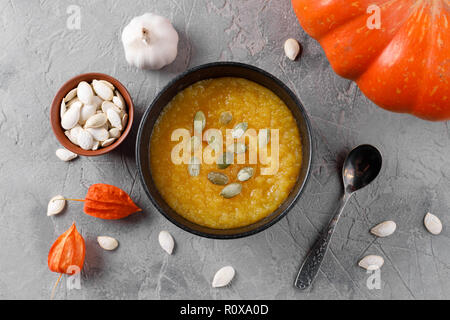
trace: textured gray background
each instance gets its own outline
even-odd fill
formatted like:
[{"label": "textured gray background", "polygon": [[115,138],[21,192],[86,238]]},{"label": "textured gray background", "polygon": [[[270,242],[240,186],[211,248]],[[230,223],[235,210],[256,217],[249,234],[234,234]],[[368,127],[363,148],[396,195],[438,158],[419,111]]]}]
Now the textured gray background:
[{"label": "textured gray background", "polygon": [[[355,84],[334,74],[319,45],[301,30],[288,0],[198,0],[96,1],[1,0],[0,5],[0,206],[0,298],[48,298],[57,275],[47,269],[47,253],[53,241],[75,221],[87,241],[87,255],[82,278],[82,290],[67,290],[64,280],[57,291],[57,299],[168,299],[172,298],[217,299],[379,299],[450,298],[450,276],[449,223],[450,186],[447,180],[450,175],[450,133],[447,123],[430,123],[405,115],[389,113],[375,106],[362,95]],[[168,222],[157,212],[145,195],[139,181],[134,160],[134,144],[139,118],[160,89],[177,74],[192,66],[222,60],[246,62],[267,70],[285,82],[303,102],[311,118],[316,150],[311,178],[303,196],[286,218],[267,230],[249,238],[227,241],[205,239],[186,233]],[[103,72],[118,78],[129,90],[138,109],[133,133],[119,149],[107,155],[94,158],[81,157],[69,163],[61,162],[54,153],[59,146],[49,125],[49,109],[53,96],[63,82],[75,75],[94,71]],[[382,150],[385,162],[379,180],[350,200],[320,272],[311,290],[300,293],[291,286],[298,266],[321,229],[326,225],[341,191],[337,167],[348,150],[361,143],[372,143]],[[127,66],[120,40],[121,31],[131,18],[146,12],[156,12],[171,19],[180,35],[179,54],[175,62],[161,71],[146,72]],[[101,221],[85,215],[80,204],[72,202],[61,216],[46,217],[47,202],[53,196],[83,197],[89,185],[98,182],[114,184],[125,189],[145,211],[122,221]],[[357,266],[357,261],[366,254],[381,254],[386,261],[381,273],[382,290],[368,290],[366,286],[367,273]],[[229,288],[212,289],[210,283],[216,270],[230,263],[238,274]],[[396,220],[399,230],[389,238],[377,239],[368,232],[369,228],[386,219]],[[302,43],[304,51],[300,61],[292,62],[284,57],[282,46],[285,39],[293,36]],[[428,210],[441,217],[445,229],[440,236],[431,236],[423,227],[422,218]],[[168,257],[159,246],[157,238],[161,229],[169,229],[178,243],[174,255]],[[71,3],[81,6],[82,21],[81,30],[68,30],[66,9]],[[121,242],[116,252],[104,252],[96,242],[97,235],[112,235]]]}]

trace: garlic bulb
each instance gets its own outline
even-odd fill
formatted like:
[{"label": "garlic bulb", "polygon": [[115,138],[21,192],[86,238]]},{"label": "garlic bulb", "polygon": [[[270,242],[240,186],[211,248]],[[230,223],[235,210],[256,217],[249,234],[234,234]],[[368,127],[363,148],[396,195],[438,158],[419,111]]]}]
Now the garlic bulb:
[{"label": "garlic bulb", "polygon": [[177,49],[179,37],[176,31],[169,20],[165,18],[152,13],[147,13],[143,15],[133,18],[129,24],[124,29],[122,33],[122,40],[125,52],[127,62],[139,68],[157,70],[173,62],[177,55]]}]

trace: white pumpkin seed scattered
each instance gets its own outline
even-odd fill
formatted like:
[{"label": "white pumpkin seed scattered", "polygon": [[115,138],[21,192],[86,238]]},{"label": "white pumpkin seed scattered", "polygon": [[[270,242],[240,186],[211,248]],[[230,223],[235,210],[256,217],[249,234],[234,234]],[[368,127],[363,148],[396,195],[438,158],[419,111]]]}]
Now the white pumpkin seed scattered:
[{"label": "white pumpkin seed scattered", "polygon": [[385,221],[377,225],[370,230],[371,233],[379,237],[386,237],[393,234],[395,232],[396,228],[396,223],[393,221]]},{"label": "white pumpkin seed scattered", "polygon": [[243,182],[248,180],[253,176],[254,172],[254,168],[250,167],[244,167],[239,171],[237,176],[239,181]]},{"label": "white pumpkin seed scattered", "polygon": [[101,127],[106,124],[106,123],[108,119],[105,113],[101,112],[94,115],[87,119],[86,124],[85,122],[84,128],[96,128]]},{"label": "white pumpkin seed scattered", "polygon": [[301,49],[300,45],[298,41],[292,38],[289,39],[284,42],[284,50],[286,55],[290,60],[294,61],[297,57],[299,54]]},{"label": "white pumpkin seed scattered", "polygon": [[61,148],[56,150],[56,155],[60,160],[68,162],[66,161],[69,161],[75,159],[78,155],[64,148]]},{"label": "white pumpkin seed scattered", "polygon": [[115,127],[119,129],[120,130],[122,130],[122,121],[119,114],[111,108],[107,110],[107,118],[113,127]]},{"label": "white pumpkin seed scattered", "polygon": [[109,136],[112,138],[118,138],[120,136],[121,132],[118,128],[111,128],[109,131]]},{"label": "white pumpkin seed scattered", "polygon": [[174,247],[175,243],[173,238],[169,232],[165,231],[161,231],[159,234],[158,238],[161,248],[165,251],[170,255],[172,254]]},{"label": "white pumpkin seed scattered", "polygon": [[103,147],[106,147],[110,145],[117,140],[115,139],[117,138],[110,138],[106,140],[101,143],[102,148]]},{"label": "white pumpkin seed scattered", "polygon": [[74,127],[78,123],[80,116],[80,110],[82,106],[82,102],[76,102],[65,112],[61,120],[61,124],[64,129],[68,130]]},{"label": "white pumpkin seed scattered", "polygon": [[103,127],[99,128],[87,128],[86,130],[92,135],[94,139],[101,142],[107,140],[109,137],[109,131]]},{"label": "white pumpkin seed scattered", "polygon": [[231,266],[225,266],[216,272],[212,282],[212,287],[217,288],[226,286],[231,282],[235,275],[235,271],[233,267]]},{"label": "white pumpkin seed scattered", "polygon": [[360,260],[358,264],[358,265],[363,268],[367,270],[375,270],[379,269],[383,266],[384,262],[384,260],[381,256],[373,255],[369,255]]},{"label": "white pumpkin seed scattered", "polygon": [[68,102],[75,98],[77,95],[77,88],[75,88],[73,89],[67,93],[63,100],[63,102],[67,103]]},{"label": "white pumpkin seed scattered", "polygon": [[47,211],[47,216],[57,215],[57,214],[61,213],[65,206],[66,201],[64,197],[60,195],[56,195],[58,196],[55,196],[49,201]]},{"label": "white pumpkin seed scattered", "polygon": [[116,249],[117,248],[119,244],[117,240],[115,238],[107,236],[98,236],[97,239],[98,242],[101,248],[102,248],[105,250],[111,251]]},{"label": "white pumpkin seed scattered", "polygon": [[443,226],[439,218],[436,216],[430,213],[427,213],[424,218],[424,224],[427,230],[434,235],[436,235],[440,234],[443,228]]},{"label": "white pumpkin seed scattered", "polygon": [[94,144],[94,139],[92,135],[86,130],[85,129],[81,129],[77,137],[77,141],[80,147],[85,150],[91,150]]},{"label": "white pumpkin seed scattered", "polygon": [[113,97],[114,96],[113,91],[110,87],[104,84],[104,83],[97,80],[94,80],[92,84],[95,92],[98,96],[104,100],[106,100],[111,101]]},{"label": "white pumpkin seed scattered", "polygon": [[91,103],[94,96],[94,93],[91,86],[87,83],[87,82],[83,81],[79,83],[77,89],[77,96],[79,100],[85,104],[89,104]]}]

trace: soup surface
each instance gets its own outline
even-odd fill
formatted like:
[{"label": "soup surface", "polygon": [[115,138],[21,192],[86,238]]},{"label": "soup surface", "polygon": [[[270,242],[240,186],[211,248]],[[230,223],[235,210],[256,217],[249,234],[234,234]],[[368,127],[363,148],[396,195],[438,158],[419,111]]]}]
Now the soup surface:
[{"label": "soup surface", "polygon": [[[242,78],[217,78],[197,82],[176,95],[159,116],[152,133],[150,144],[150,164],[153,179],[160,193],[167,203],[178,213],[187,219],[197,224],[216,229],[227,229],[249,225],[269,215],[279,207],[288,196],[298,177],[302,159],[301,142],[296,122],[289,109],[279,97],[263,86]],[[246,164],[234,163],[224,169],[219,169],[216,163],[207,164],[202,162],[198,176],[191,176],[188,170],[188,164],[175,164],[172,160],[172,150],[181,141],[171,141],[173,131],[182,128],[189,130],[190,134],[194,135],[193,118],[198,111],[202,111],[207,119],[203,134],[207,130],[213,128],[221,131],[225,142],[226,129],[232,129],[237,123],[248,122],[248,128],[257,130],[270,128],[272,136],[273,129],[278,129],[279,143],[279,169],[272,175],[261,175],[261,169],[268,166],[261,163],[249,164],[249,147],[246,153]],[[225,186],[214,184],[208,180],[208,173],[214,171],[227,175],[230,183],[241,183],[242,191],[232,198],[225,198],[219,194]],[[249,180],[242,182],[238,181],[237,174],[243,167],[254,167],[253,175]],[[223,112],[230,112],[233,120],[225,125],[219,119]],[[275,139],[271,138],[267,146],[268,154],[272,157],[271,146]],[[208,145],[206,141],[202,141],[202,149]]]}]

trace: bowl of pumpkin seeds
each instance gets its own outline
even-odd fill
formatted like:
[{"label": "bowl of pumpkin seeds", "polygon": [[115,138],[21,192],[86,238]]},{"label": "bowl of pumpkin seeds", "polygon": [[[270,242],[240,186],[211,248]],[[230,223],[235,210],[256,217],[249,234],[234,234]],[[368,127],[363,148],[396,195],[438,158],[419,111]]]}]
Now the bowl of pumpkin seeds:
[{"label": "bowl of pumpkin seeds", "polygon": [[134,106],[130,95],[125,87],[116,79],[108,75],[100,73],[85,73],[77,76],[67,81],[58,91],[52,103],[50,114],[52,128],[59,142],[67,149],[77,154],[87,156],[95,156],[105,154],[118,147],[124,141],[131,129],[134,113]]}]

